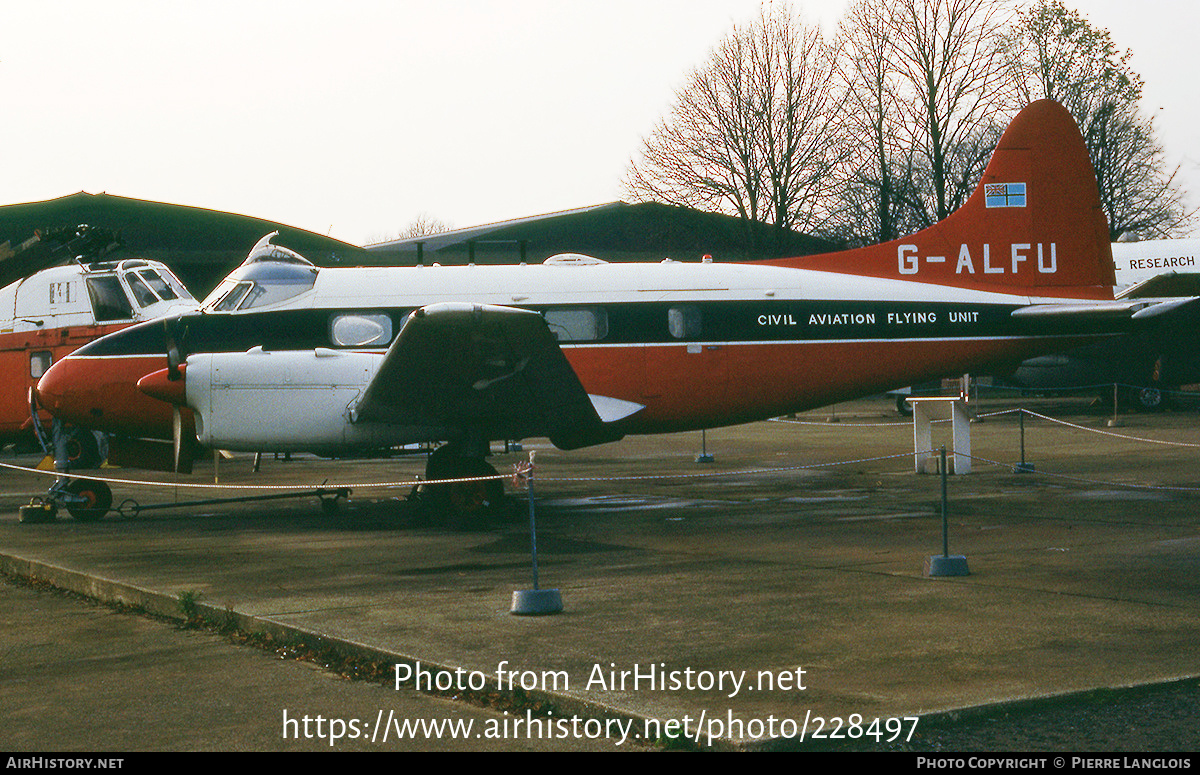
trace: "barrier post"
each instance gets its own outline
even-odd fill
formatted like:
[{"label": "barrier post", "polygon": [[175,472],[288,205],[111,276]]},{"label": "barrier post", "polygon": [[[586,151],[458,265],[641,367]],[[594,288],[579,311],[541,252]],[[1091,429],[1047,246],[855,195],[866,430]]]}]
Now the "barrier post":
[{"label": "barrier post", "polygon": [[926,559],[924,570],[924,574],[931,577],[944,576],[967,576],[969,572],[966,557],[961,555],[950,556],[948,552],[948,529],[947,464],[946,449],[944,444],[940,449],[941,497],[942,536],[943,550],[941,556],[931,556]]},{"label": "barrier post", "polygon": [[515,615],[543,615],[560,613],[563,609],[560,590],[556,589],[543,590],[539,588],[539,579],[536,532],[535,499],[534,481],[535,477],[535,450],[530,450],[528,466],[525,470],[525,484],[527,491],[529,507],[529,517],[532,563],[533,588],[528,590],[515,590],[512,595],[511,613]]},{"label": "barrier post", "polygon": [[1014,469],[1014,473],[1024,473],[1033,472],[1035,468],[1034,464],[1026,462],[1025,433],[1025,428],[1024,419],[1026,412],[1025,408],[1018,409],[1020,436],[1020,462]]},{"label": "barrier post", "polygon": [[932,424],[934,420],[950,419],[952,424],[952,434],[954,453],[952,471],[955,475],[968,474],[971,470],[971,447],[970,420],[967,414],[965,402],[959,397],[924,397],[906,399],[913,407],[914,451],[914,465],[916,473],[924,473],[932,448]]}]

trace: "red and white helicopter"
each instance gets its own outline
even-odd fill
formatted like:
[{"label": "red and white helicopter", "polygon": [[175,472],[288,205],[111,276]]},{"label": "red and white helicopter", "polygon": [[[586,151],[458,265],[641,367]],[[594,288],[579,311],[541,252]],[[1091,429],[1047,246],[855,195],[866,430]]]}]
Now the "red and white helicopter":
[{"label": "red and white helicopter", "polygon": [[30,407],[30,391],[53,363],[92,340],[137,323],[165,315],[197,310],[199,305],[169,268],[159,262],[142,259],[100,260],[117,242],[106,230],[81,226],[51,234],[37,234],[22,245],[12,262],[20,266],[46,265],[63,259],[68,263],[35,271],[0,288],[0,444],[33,442],[36,432],[50,439],[76,467],[93,467],[102,457],[95,436],[51,426]]},{"label": "red and white helicopter", "polygon": [[195,312],[136,326],[98,340],[56,363],[38,382],[40,404],[59,417],[115,433],[166,438],[188,435],[189,414],[199,443],[217,449],[340,451],[435,440],[449,442],[430,458],[429,476],[486,474],[488,441],[544,436],[564,450],[611,441],[628,434],[665,433],[755,421],[947,375],[991,369],[1165,319],[1194,299],[1117,301],[1107,228],[1090,162],[1073,118],[1057,103],[1042,100],[1025,108],[1006,130],[977,190],[963,208],[929,229],[891,243],[822,256],[737,263],[610,263],[580,255],[557,255],[538,265],[318,268],[266,238]]}]

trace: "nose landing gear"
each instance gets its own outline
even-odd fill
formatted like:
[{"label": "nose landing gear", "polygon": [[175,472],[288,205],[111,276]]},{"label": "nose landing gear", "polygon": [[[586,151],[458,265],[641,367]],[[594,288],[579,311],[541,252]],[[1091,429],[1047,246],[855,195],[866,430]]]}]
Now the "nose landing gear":
[{"label": "nose landing gear", "polygon": [[61,477],[51,487],[45,496],[34,498],[31,503],[19,509],[19,521],[23,523],[54,521],[59,507],[65,507],[74,519],[81,522],[90,522],[99,520],[108,512],[112,504],[112,491],[105,482],[91,479]]}]

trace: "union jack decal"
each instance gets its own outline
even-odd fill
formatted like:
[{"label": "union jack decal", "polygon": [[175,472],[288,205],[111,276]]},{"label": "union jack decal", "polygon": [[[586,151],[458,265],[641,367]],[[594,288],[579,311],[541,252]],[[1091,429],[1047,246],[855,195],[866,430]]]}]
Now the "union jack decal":
[{"label": "union jack decal", "polygon": [[995,184],[984,184],[986,208],[1009,207],[1026,207],[1026,183],[997,183]]}]

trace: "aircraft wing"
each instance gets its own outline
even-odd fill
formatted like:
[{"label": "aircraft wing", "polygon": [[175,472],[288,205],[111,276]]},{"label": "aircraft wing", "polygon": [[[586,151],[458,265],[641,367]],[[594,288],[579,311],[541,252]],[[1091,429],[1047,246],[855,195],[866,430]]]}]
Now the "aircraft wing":
[{"label": "aircraft wing", "polygon": [[543,318],[535,312],[509,307],[448,302],[423,307],[409,316],[355,410],[356,419],[451,430],[474,428],[490,439],[548,436],[556,446],[566,449],[613,440],[624,435],[609,423],[644,408],[639,404],[587,394]]}]

